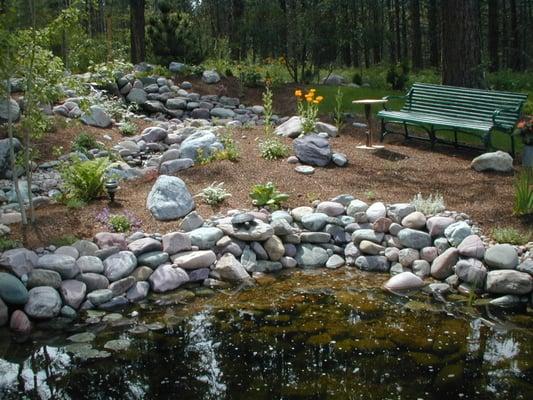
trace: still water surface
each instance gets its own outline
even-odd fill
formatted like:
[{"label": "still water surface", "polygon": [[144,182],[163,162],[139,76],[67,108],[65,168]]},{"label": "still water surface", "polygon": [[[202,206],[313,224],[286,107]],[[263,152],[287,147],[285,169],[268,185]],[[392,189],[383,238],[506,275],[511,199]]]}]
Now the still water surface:
[{"label": "still water surface", "polygon": [[[301,271],[264,280],[260,286],[242,291],[229,291],[215,294],[201,288],[150,298],[148,302],[126,310],[120,315],[91,312],[76,325],[58,331],[56,326],[40,326],[30,342],[14,345],[6,330],[0,331],[0,399],[361,399],[533,399],[533,313],[497,314],[481,302],[476,306],[469,306],[468,299],[453,295],[447,304],[434,300],[423,294],[402,297],[384,293],[379,287],[387,277],[345,269],[337,271]],[[67,337],[80,332],[95,333],[95,339],[73,344]],[[104,347],[107,342],[118,339],[122,349],[112,350]]]}]

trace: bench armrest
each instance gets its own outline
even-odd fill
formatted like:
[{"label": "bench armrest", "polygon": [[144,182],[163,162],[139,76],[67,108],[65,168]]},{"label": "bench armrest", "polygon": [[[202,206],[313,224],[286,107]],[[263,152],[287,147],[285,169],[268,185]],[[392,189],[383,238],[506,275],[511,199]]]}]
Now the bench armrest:
[{"label": "bench armrest", "polygon": [[493,112],[492,117],[493,124],[496,126],[500,125],[499,124],[497,120],[497,119],[502,112],[507,112],[505,111],[518,113],[522,107],[522,103],[515,107],[511,107],[498,109]]},{"label": "bench armrest", "polygon": [[[405,95],[391,95],[383,97],[383,99],[389,101],[387,100],[396,99],[405,100],[410,99],[412,93],[412,89],[410,89],[408,93]],[[388,111],[387,104],[388,103],[383,103],[383,109],[387,111]]]}]

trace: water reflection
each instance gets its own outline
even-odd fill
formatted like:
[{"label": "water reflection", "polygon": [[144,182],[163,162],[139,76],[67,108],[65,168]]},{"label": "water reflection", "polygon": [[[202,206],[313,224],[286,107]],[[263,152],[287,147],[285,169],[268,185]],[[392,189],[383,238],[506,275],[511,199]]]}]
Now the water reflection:
[{"label": "water reflection", "polygon": [[[233,295],[224,294],[196,300],[184,306],[156,307],[149,303],[139,309],[139,317],[106,324],[99,320],[78,329],[93,331],[96,335],[94,342],[72,347],[66,339],[70,332],[56,338],[25,345],[10,345],[8,336],[0,336],[0,398],[73,399],[262,399],[522,399],[533,398],[532,316],[508,317],[514,324],[498,324],[496,329],[484,323],[482,310],[457,308],[435,304],[424,297],[399,298],[380,292],[378,283],[358,274],[337,272],[327,275],[283,277],[268,287],[260,287]],[[132,345],[126,350],[104,354],[106,341],[128,338]]]}]

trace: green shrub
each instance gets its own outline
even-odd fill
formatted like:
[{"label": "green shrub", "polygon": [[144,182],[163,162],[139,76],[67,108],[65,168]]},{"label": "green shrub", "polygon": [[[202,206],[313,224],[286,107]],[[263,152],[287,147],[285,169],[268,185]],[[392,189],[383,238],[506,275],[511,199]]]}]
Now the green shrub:
[{"label": "green shrub", "polygon": [[492,238],[499,243],[508,243],[514,245],[522,245],[527,243],[533,239],[533,231],[529,231],[528,233],[523,233],[516,229],[511,227],[497,227],[492,230]]},{"label": "green shrub", "polygon": [[223,202],[223,201],[228,198],[232,195],[223,188],[224,182],[217,183],[213,182],[212,184],[202,190],[197,196],[202,198],[205,203],[211,205],[217,205]]},{"label": "green shrub", "polygon": [[98,158],[94,160],[84,161],[76,160],[62,168],[61,174],[67,194],[67,198],[72,199],[72,198],[87,202],[99,197],[103,193],[105,180],[106,178],[105,173],[109,163],[108,158]]},{"label": "green shrub", "polygon": [[361,86],[363,82],[362,77],[363,76],[359,73],[357,72],[353,74],[352,79],[352,83],[356,84],[357,85]]},{"label": "green shrub", "polygon": [[415,206],[416,211],[418,211],[426,215],[431,215],[436,214],[445,210],[445,206],[443,198],[439,193],[434,194],[436,195],[431,194],[426,198],[423,197],[421,193],[418,193],[410,203]]},{"label": "green shrub", "polygon": [[386,82],[390,84],[393,90],[404,90],[407,83],[409,79],[409,71],[408,67],[406,63],[402,63],[397,65],[391,65],[389,70],[388,70],[386,78]]},{"label": "green shrub", "polygon": [[269,160],[273,160],[286,157],[289,153],[289,147],[282,142],[276,138],[268,138],[259,142],[259,148],[261,156],[265,159]]},{"label": "green shrub", "polygon": [[109,218],[108,223],[111,228],[114,232],[123,233],[130,231],[132,227],[132,225],[129,219],[126,215],[120,214],[112,214]]},{"label": "green shrub", "polygon": [[273,209],[277,209],[280,208],[281,204],[289,198],[288,194],[280,193],[272,182],[269,182],[265,184],[257,184],[253,186],[251,191],[249,194],[252,199],[252,204],[259,207],[264,206],[268,206]]},{"label": "green shrub", "polygon": [[134,136],[137,130],[137,126],[132,122],[131,121],[127,121],[121,125],[119,129],[122,135],[125,136]]},{"label": "green shrub", "polygon": [[50,241],[51,244],[57,247],[65,246],[69,246],[78,241],[79,239],[74,235],[70,234],[66,234],[61,236],[54,238]]},{"label": "green shrub", "polygon": [[7,237],[0,237],[0,252],[3,252],[12,249],[20,247],[22,247],[22,245],[19,241],[11,239]]},{"label": "green shrub", "polygon": [[522,216],[533,214],[533,168],[524,168],[516,177],[514,186],[515,190],[515,199],[514,210],[515,215]]},{"label": "green shrub", "polygon": [[84,154],[87,154],[89,150],[102,147],[98,143],[94,137],[89,134],[82,132],[77,135],[72,144],[72,151],[78,151]]}]

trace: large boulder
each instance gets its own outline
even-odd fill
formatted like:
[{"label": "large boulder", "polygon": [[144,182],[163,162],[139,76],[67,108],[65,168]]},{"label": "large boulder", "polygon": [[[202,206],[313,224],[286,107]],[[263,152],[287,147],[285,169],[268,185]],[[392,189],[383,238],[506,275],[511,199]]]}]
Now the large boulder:
[{"label": "large boulder", "polygon": [[176,289],[183,284],[189,281],[188,274],[182,269],[173,267],[167,264],[159,267],[150,276],[148,279],[153,291],[159,293],[165,292]]},{"label": "large boulder", "polygon": [[0,101],[0,124],[7,122],[10,118],[12,122],[17,122],[20,117],[21,113],[20,108],[18,104],[14,99],[10,99],[8,103],[3,97]]},{"label": "large boulder", "polygon": [[162,175],[157,180],[151,190],[147,198],[147,207],[155,218],[159,220],[171,220],[183,217],[193,210],[195,206],[193,198],[184,182],[180,178],[166,175]]},{"label": "large boulder", "polygon": [[202,74],[202,81],[208,84],[214,84],[219,82],[220,80],[220,76],[216,71],[212,70],[204,70]]},{"label": "large boulder", "polygon": [[213,132],[205,130],[200,130],[193,133],[182,142],[180,148],[180,158],[188,158],[196,161],[198,157],[198,153],[201,152],[204,157],[210,156],[215,151],[224,149]]},{"label": "large boulder", "polygon": [[275,130],[275,135],[293,138],[297,137],[302,133],[303,129],[303,125],[302,120],[299,116],[294,116],[289,119],[283,123],[278,126]]},{"label": "large boulder", "polygon": [[488,272],[486,280],[486,291],[493,294],[509,294],[522,295],[530,293],[533,289],[533,277],[526,273],[513,270],[496,270]]},{"label": "large boulder", "polygon": [[513,159],[508,153],[501,151],[492,152],[483,154],[475,158],[471,163],[471,168],[479,172],[482,171],[488,171],[509,172],[513,170]]},{"label": "large boulder", "polygon": [[516,249],[512,245],[508,244],[497,244],[487,249],[484,256],[485,263],[490,267],[494,269],[514,269],[518,265],[519,261],[518,255]]},{"label": "large boulder", "polygon": [[322,84],[327,85],[336,85],[334,86],[342,85],[346,83],[346,79],[342,76],[337,74],[330,74],[330,75],[326,77],[322,80]]},{"label": "large boulder", "polygon": [[296,156],[302,163],[322,167],[327,165],[331,162],[332,152],[329,141],[325,138],[318,135],[310,134],[297,139],[293,143],[293,150]]},{"label": "large boulder", "polygon": [[[10,169],[10,149],[11,143],[9,138],[0,140],[0,177],[4,177],[7,170]],[[13,138],[13,146],[16,154],[22,147],[20,142],[17,138]]]},{"label": "large boulder", "polygon": [[220,259],[217,263],[214,272],[219,274],[222,279],[233,282],[240,282],[248,280],[250,276],[240,262],[236,259],[234,255],[230,253],[225,253]]},{"label": "large boulder", "polygon": [[126,98],[128,102],[133,103],[140,105],[144,104],[147,100],[147,93],[141,88],[137,88],[135,87],[131,89]]},{"label": "large boulder", "polygon": [[187,251],[175,254],[171,258],[172,262],[177,266],[182,268],[186,270],[190,270],[210,267],[216,261],[216,257],[215,253],[211,250],[202,250],[198,251]]},{"label": "large boulder", "polygon": [[180,62],[178,62],[172,61],[171,63],[170,61],[169,68],[170,72],[175,73],[179,73],[185,70],[186,66],[186,65]]},{"label": "large boulder", "polygon": [[18,305],[22,305],[26,303],[28,299],[28,292],[26,288],[20,280],[14,276],[8,273],[0,272],[0,297],[5,303],[9,304]]},{"label": "large boulder", "polygon": [[137,265],[137,260],[135,256],[132,252],[128,251],[121,251],[114,254],[105,259],[103,263],[104,265],[104,273],[107,278],[112,282],[118,280],[131,274]]},{"label": "large boulder", "polygon": [[72,257],[67,255],[55,254],[47,254],[39,258],[36,268],[40,268],[55,271],[59,273],[63,279],[71,279],[80,273],[80,269],[76,263],[76,259]]},{"label": "large boulder", "polygon": [[329,256],[326,250],[322,248],[315,245],[309,244],[302,244],[297,246],[297,252],[295,258],[299,266],[303,268],[311,268],[324,267],[329,259]]},{"label": "large boulder", "polygon": [[87,291],[87,287],[85,283],[72,279],[62,281],[60,288],[61,297],[63,298],[64,303],[74,309],[78,309],[85,297]]},{"label": "large boulder", "polygon": [[57,291],[51,287],[42,286],[34,288],[29,291],[29,298],[24,308],[24,310],[28,316],[37,319],[48,319],[53,318],[59,315],[62,305],[61,297]]},{"label": "large boulder", "polygon": [[82,115],[81,120],[84,123],[88,125],[102,128],[106,128],[110,126],[112,122],[109,116],[103,108],[95,105],[90,107],[89,112]]},{"label": "large boulder", "polygon": [[217,118],[226,119],[230,119],[235,117],[235,112],[230,109],[220,107],[216,107],[210,110],[210,115]]},{"label": "large boulder", "polygon": [[24,248],[18,248],[14,249],[8,250],[1,254],[0,259],[0,266],[5,268],[9,271],[20,277],[31,272],[38,261],[38,258],[35,252],[28,250]]}]

